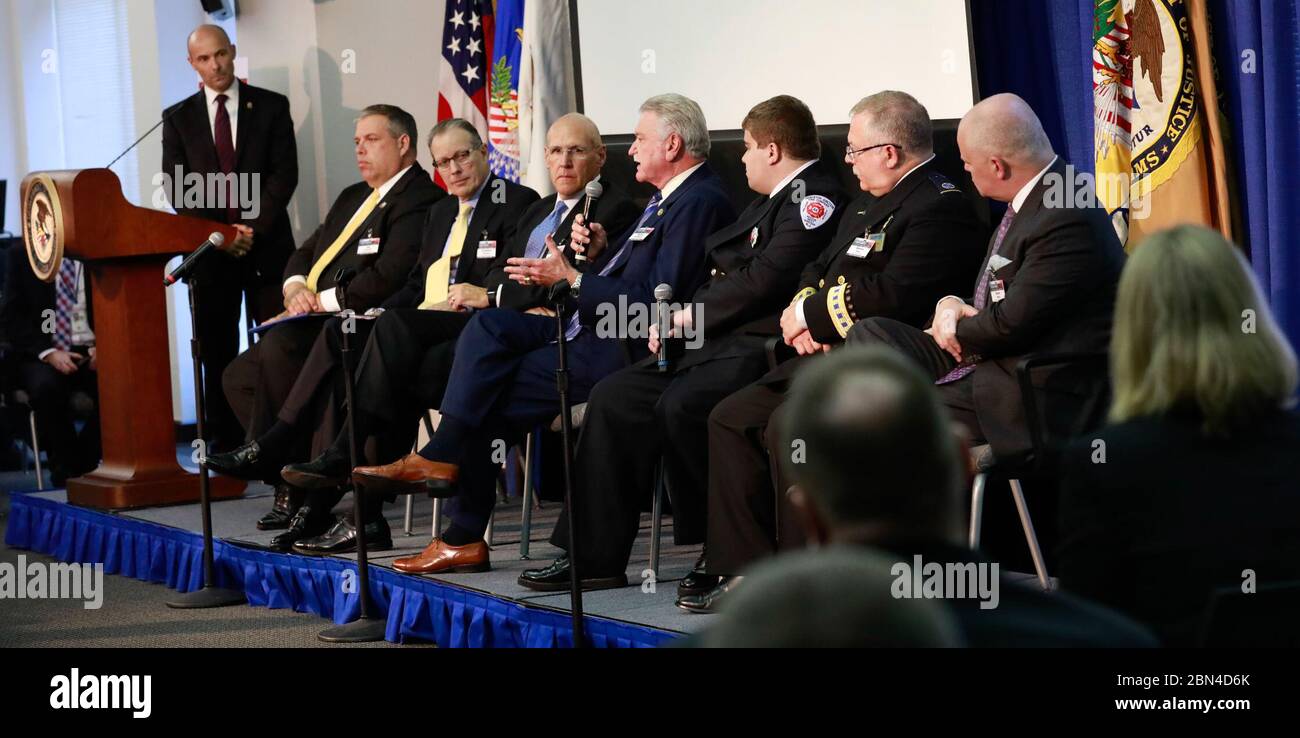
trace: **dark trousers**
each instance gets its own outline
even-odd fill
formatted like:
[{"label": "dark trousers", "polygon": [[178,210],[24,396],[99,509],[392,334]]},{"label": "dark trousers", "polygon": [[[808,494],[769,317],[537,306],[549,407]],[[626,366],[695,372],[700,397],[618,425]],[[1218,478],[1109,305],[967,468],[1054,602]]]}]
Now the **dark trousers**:
[{"label": "dark trousers", "polygon": [[223,391],[221,379],[227,368],[239,353],[240,333],[245,329],[240,323],[241,303],[246,293],[252,318],[258,322],[268,320],[284,308],[278,284],[265,283],[251,266],[224,253],[217,252],[208,255],[201,264],[198,276],[199,294],[196,324],[202,351],[201,359],[205,378],[205,404],[208,434],[216,446],[228,449],[239,444],[243,435],[238,418]]},{"label": "dark trousers", "polygon": [[[558,362],[556,319],[495,309],[476,313],[460,336],[441,411],[472,429],[461,448],[457,496],[450,500],[447,509],[453,523],[468,533],[480,536],[485,532],[496,498],[495,489],[504,450],[537,425],[550,423],[560,411],[555,372]],[[585,402],[596,382],[625,363],[616,340],[599,338],[586,329],[568,345],[569,397],[573,404]]]},{"label": "dark trousers", "polygon": [[769,375],[730,395],[717,404],[708,417],[708,448],[709,452],[707,566],[708,574],[735,575],[752,562],[775,551],[779,522],[781,546],[787,548],[802,544],[803,537],[788,505],[784,491],[788,486],[777,459],[779,454],[789,452],[781,448],[779,429],[774,423],[785,400],[789,379],[795,367],[809,360],[801,357],[779,367]]},{"label": "dark trousers", "polygon": [[[470,319],[470,313],[408,309],[385,310],[375,321],[365,321],[368,335],[354,369],[354,420],[360,464],[372,465],[388,463],[409,452],[417,433],[417,424],[424,413],[440,406],[453,360],[456,340]],[[312,457],[320,454],[346,431],[346,422],[341,371],[334,371],[339,380],[329,383],[330,391],[313,393],[307,386],[296,387],[280,413],[282,422],[295,422],[310,416],[318,424],[312,442]],[[344,494],[335,490],[318,490],[308,496],[314,507],[332,508]],[[337,342],[342,333],[333,325],[322,334],[325,341]],[[381,512],[378,503],[366,507],[372,518]],[[360,332],[352,340],[359,340]]]},{"label": "dark trousers", "polygon": [[[52,480],[60,487],[67,478],[87,473],[98,465],[101,452],[98,406],[89,414],[80,433],[76,429],[77,412],[72,403],[74,393],[83,392],[93,399],[97,398],[97,375],[85,362],[73,374],[65,375],[39,359],[18,363],[16,380],[21,388],[26,391],[37,421],[39,440],[48,457]],[[86,355],[85,349],[74,349],[78,353]]]},{"label": "dark trousers", "polygon": [[[945,376],[956,367],[956,362],[951,355],[939,347],[931,336],[908,324],[885,318],[870,318],[856,323],[849,331],[845,341],[851,345],[885,345],[894,348],[915,361],[927,375],[936,380]],[[974,445],[987,442],[975,410],[973,392],[973,374],[959,380],[935,387],[953,419],[966,428]]]},{"label": "dark trousers", "polygon": [[337,322],[336,318],[323,315],[273,327],[262,335],[261,339],[227,366],[221,382],[230,407],[245,430],[245,440],[254,440],[267,431],[276,421],[277,415],[293,388],[320,333],[328,322]]},{"label": "dark trousers", "polygon": [[[652,361],[619,370],[598,383],[589,398],[575,457],[574,503],[580,537],[578,556],[583,571],[594,575],[615,574],[625,570],[640,522],[640,510],[652,498],[656,465],[662,457],[673,511],[674,540],[679,546],[704,542],[709,515],[707,494],[709,467],[707,424],[710,409],[735,388],[760,376],[766,368],[766,357],[760,353],[704,361],[676,373],[661,373]],[[567,515],[562,514],[550,542],[561,548],[568,548]]]}]

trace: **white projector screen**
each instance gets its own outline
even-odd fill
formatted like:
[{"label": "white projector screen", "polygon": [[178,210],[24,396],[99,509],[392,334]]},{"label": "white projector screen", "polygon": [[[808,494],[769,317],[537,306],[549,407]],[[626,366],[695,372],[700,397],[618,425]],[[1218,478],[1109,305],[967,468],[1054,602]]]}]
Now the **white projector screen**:
[{"label": "white projector screen", "polygon": [[926,106],[933,119],[960,118],[974,102],[966,0],[658,0],[633,4],[603,0],[576,0],[583,108],[606,136],[632,133],[640,104],[651,95],[667,92],[683,93],[701,104],[711,130],[736,129],[755,103],[778,94],[792,94],[808,104],[819,125],[847,124],[850,107],[863,96],[885,89],[905,90]]}]

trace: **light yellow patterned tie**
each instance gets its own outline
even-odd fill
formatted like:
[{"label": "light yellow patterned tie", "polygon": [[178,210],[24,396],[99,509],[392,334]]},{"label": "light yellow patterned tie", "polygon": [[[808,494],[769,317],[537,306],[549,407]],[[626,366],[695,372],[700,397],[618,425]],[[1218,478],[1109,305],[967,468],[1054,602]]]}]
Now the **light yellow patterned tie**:
[{"label": "light yellow patterned tie", "polygon": [[419,309],[429,309],[439,303],[446,301],[448,297],[451,262],[461,254],[468,231],[469,215],[473,208],[472,203],[461,203],[458,218],[453,225],[447,250],[428,270],[426,278],[425,300],[419,305]]},{"label": "light yellow patterned tie", "polygon": [[339,253],[350,241],[354,233],[369,216],[379,201],[379,191],[375,189],[352,218],[340,234],[313,265],[307,278],[307,285],[313,292],[317,291],[318,282],[322,274]]}]

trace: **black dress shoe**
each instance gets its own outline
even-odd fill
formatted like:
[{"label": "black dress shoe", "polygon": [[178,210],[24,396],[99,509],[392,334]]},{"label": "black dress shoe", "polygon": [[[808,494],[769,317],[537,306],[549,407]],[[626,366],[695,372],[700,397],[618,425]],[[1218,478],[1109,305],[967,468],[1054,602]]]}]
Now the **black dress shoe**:
[{"label": "black dress shoe", "polygon": [[304,504],[296,511],[284,532],[274,537],[268,545],[271,550],[288,553],[296,542],[317,536],[327,531],[333,522],[333,517],[326,511],[320,513],[316,512],[309,505]]},{"label": "black dress shoe", "polygon": [[743,577],[739,576],[722,577],[720,582],[710,591],[701,595],[679,596],[675,604],[681,609],[694,613],[712,613],[716,612],[720,602],[740,585]]},{"label": "black dress shoe", "polygon": [[[544,568],[525,570],[517,580],[519,585],[537,591],[567,591],[570,587],[570,558],[566,555],[560,557]],[[580,588],[585,591],[614,588],[627,586],[626,572],[621,572],[616,575],[600,576],[590,576],[581,572]]]},{"label": "black dress shoe", "polygon": [[273,509],[261,518],[256,525],[259,530],[275,530],[287,528],[297,510],[301,506],[303,499],[303,493],[292,488],[287,485],[276,485]]},{"label": "black dress shoe", "polygon": [[720,580],[720,576],[705,574],[706,564],[706,552],[702,551],[689,574],[678,583],[677,592],[679,597],[705,594],[717,586]]},{"label": "black dress shoe", "polygon": [[[293,552],[304,555],[321,556],[338,555],[355,551],[357,547],[356,529],[353,524],[351,515],[339,516],[328,531],[321,535],[300,540],[293,544]],[[386,520],[382,519],[370,522],[364,526],[368,551],[384,551],[392,548],[391,532]]]},{"label": "black dress shoe", "polygon": [[283,467],[280,475],[287,483],[303,489],[325,489],[347,484],[350,479],[351,465],[349,455],[329,448],[315,459],[305,463],[290,464]]},{"label": "black dress shoe", "polygon": [[211,470],[230,476],[242,479],[251,480],[263,479],[267,476],[261,447],[256,441],[252,441],[230,452],[214,454],[206,457],[207,465]]}]

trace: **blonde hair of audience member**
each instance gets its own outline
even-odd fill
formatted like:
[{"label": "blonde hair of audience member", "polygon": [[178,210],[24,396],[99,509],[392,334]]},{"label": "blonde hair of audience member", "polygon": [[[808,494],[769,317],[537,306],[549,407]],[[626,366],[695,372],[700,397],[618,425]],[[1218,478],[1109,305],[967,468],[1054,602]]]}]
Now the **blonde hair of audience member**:
[{"label": "blonde hair of audience member", "polygon": [[1297,380],[1297,357],[1277,327],[1250,268],[1236,248],[1215,231],[1199,226],[1180,226],[1150,235],[1128,259],[1119,284],[1111,349],[1114,396],[1110,414],[1112,423],[1177,411],[1195,411],[1202,419],[1205,433],[1224,436],[1245,429],[1255,418],[1291,403]]}]

